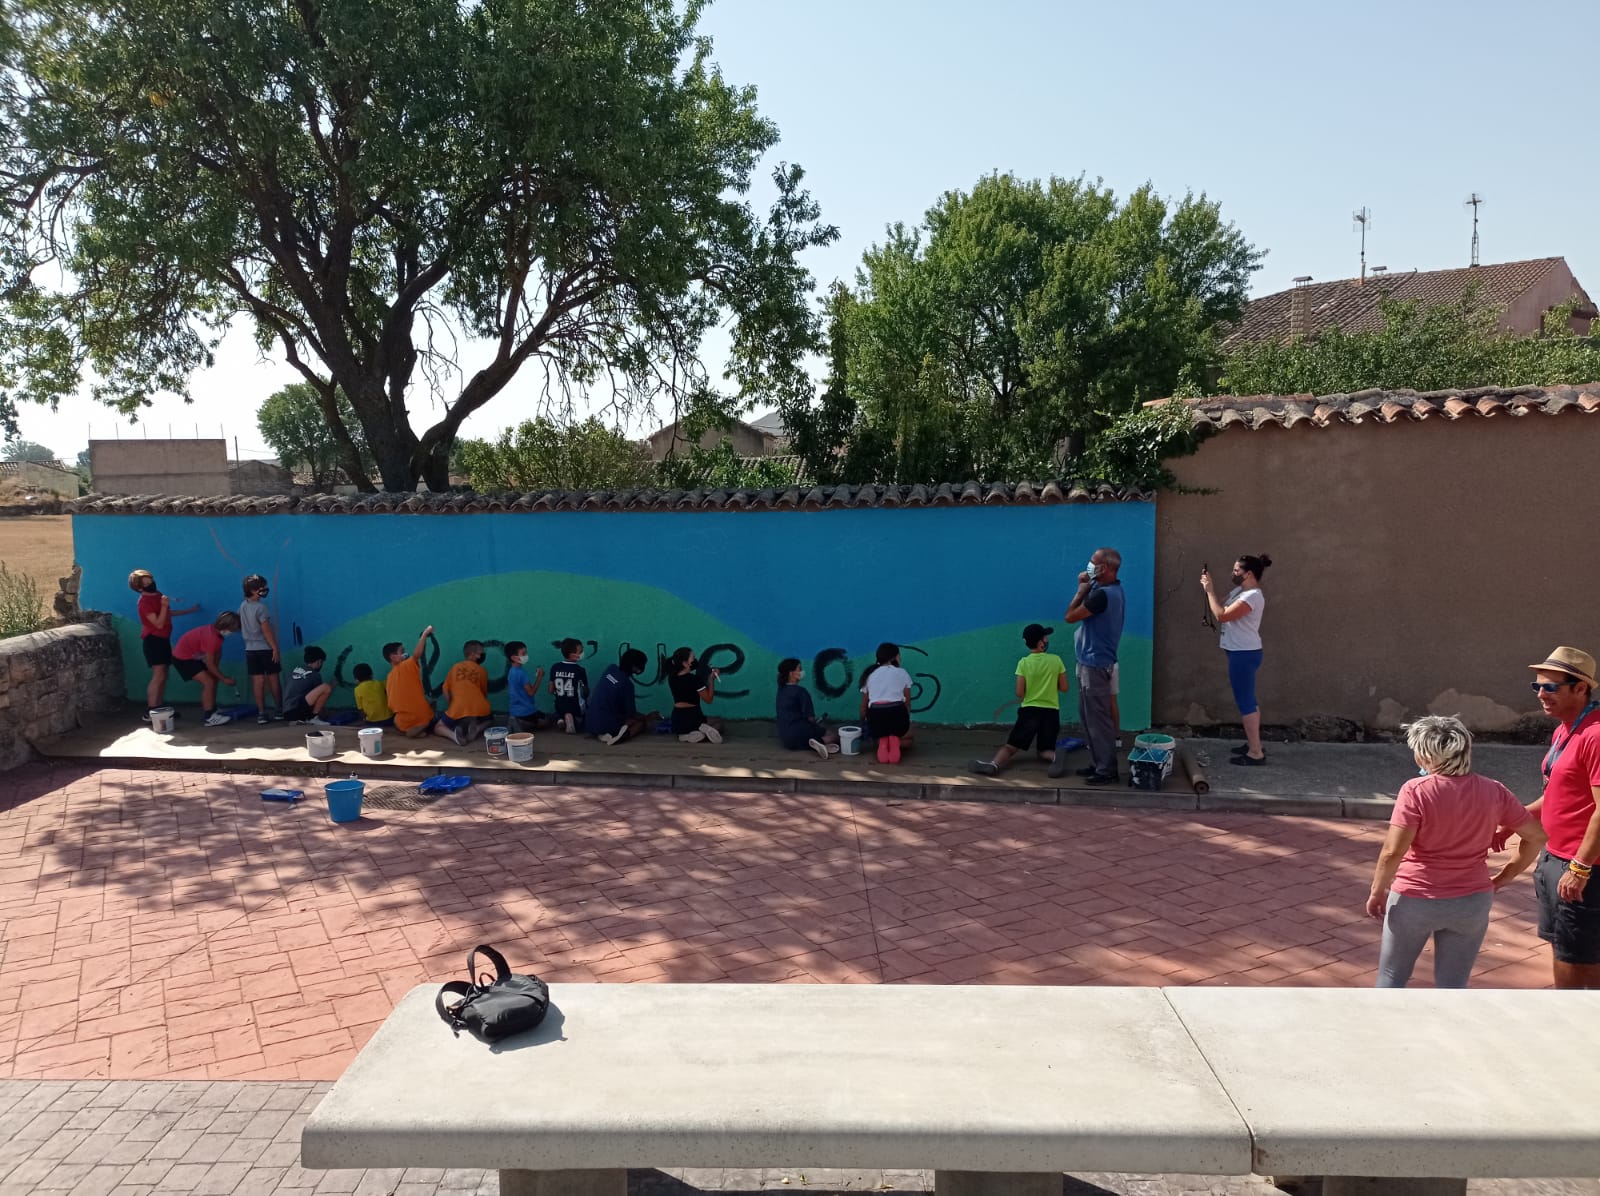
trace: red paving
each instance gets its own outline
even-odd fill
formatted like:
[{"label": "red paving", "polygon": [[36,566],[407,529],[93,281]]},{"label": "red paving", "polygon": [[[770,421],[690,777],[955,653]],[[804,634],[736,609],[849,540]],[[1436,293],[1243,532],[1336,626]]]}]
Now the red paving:
[{"label": "red paving", "polygon": [[[486,941],[552,982],[770,981],[1043,984],[1370,985],[1377,957],[1377,927],[1362,911],[1382,824],[1249,815],[1170,815],[1075,808],[586,788],[480,786],[418,813],[373,812],[357,824],[333,825],[310,797],[296,809],[259,800],[263,778],[32,767],[0,776],[0,1077],[335,1079],[404,992],[419,982],[460,978],[468,947]],[[1547,986],[1548,952],[1533,934],[1531,888],[1524,879],[1499,901],[1474,982],[1484,986]]]}]

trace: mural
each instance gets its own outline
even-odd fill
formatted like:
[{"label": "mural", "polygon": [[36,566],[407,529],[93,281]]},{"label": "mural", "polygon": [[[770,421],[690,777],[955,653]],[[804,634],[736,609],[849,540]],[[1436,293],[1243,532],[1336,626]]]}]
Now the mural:
[{"label": "mural", "polygon": [[[1142,502],[1115,503],[801,512],[588,513],[413,515],[74,515],[73,525],[84,607],[114,612],[123,643],[130,697],[141,698],[148,675],[138,644],[129,570],[148,567],[179,608],[200,603],[203,613],[175,620],[175,636],[241,601],[240,580],[251,572],[267,576],[287,670],[313,642],[327,651],[338,704],[351,705],[352,669],[364,661],[382,678],[381,644],[398,639],[410,648],[425,624],[436,626],[423,674],[435,690],[469,638],[488,643],[492,696],[503,711],[506,663],[498,645],[517,639],[530,644],[530,663],[549,667],[564,636],[581,639],[591,679],[628,647],[642,648],[654,662],[641,679],[641,708],[666,709],[665,656],[685,644],[722,672],[714,712],[729,718],[772,718],[778,660],[800,657],[819,710],[837,720],[856,716],[859,679],[883,639],[901,643],[918,719],[947,725],[1010,722],[1021,628],[1034,620],[1058,628],[1051,649],[1071,662],[1071,635],[1061,616],[1089,553],[1105,544],[1122,552],[1128,616],[1121,652],[1121,715],[1127,729],[1149,725],[1155,506]],[[249,701],[240,639],[231,637],[223,662]],[[171,700],[197,702],[199,689],[171,676]]]}]

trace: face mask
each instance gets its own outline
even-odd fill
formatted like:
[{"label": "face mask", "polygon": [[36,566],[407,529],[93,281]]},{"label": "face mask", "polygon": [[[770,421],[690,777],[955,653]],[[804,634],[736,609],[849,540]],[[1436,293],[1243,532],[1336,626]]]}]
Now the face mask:
[{"label": "face mask", "polygon": [[1085,570],[1090,576],[1092,578],[1097,576],[1099,571],[1099,566],[1095,563],[1091,561],[1086,565]]},{"label": "face mask", "polygon": [[221,638],[225,639],[230,637],[234,633],[230,631],[224,630],[220,632]]},{"label": "face mask", "polygon": [[1236,572],[1231,575],[1231,582],[1236,585],[1240,585],[1244,582],[1244,577],[1242,573]]},{"label": "face mask", "polygon": [[527,661],[529,657],[525,654],[524,654],[514,658],[514,663],[519,666],[524,665]]},{"label": "face mask", "polygon": [[1418,772],[1419,776],[1425,777],[1431,774],[1428,769],[1419,767]]}]

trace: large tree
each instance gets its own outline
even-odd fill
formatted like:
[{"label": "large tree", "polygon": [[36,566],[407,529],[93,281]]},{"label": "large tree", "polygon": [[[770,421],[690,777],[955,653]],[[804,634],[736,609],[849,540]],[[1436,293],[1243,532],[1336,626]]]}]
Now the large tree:
[{"label": "large tree", "polygon": [[23,462],[57,466],[61,465],[54,451],[41,444],[25,440],[15,439],[6,442],[0,454],[0,459],[9,462]]},{"label": "large tree", "polygon": [[343,446],[335,436],[323,412],[319,388],[309,383],[293,383],[275,392],[263,402],[257,413],[257,426],[263,438],[278,456],[280,464],[288,470],[306,470],[313,490],[324,489],[340,481],[341,476],[360,486],[367,482],[372,466],[370,453],[366,448],[364,434],[347,399],[340,393],[335,398],[341,420],[355,444],[361,469],[354,475],[342,468],[345,457]]},{"label": "large tree", "polygon": [[[313,385],[347,472],[359,479],[358,447],[335,396],[346,394],[388,489],[446,485],[449,448],[462,422],[530,365],[546,395],[593,387],[625,409],[703,389],[712,382],[698,354],[706,330],[726,320],[733,396],[783,397],[809,387],[801,362],[816,338],[801,250],[832,239],[792,165],[775,169],[776,198],[763,218],[743,198],[777,130],[756,111],[754,90],[725,82],[696,30],[703,0],[278,0],[0,0],[0,387],[0,422],[23,400],[52,401],[75,390],[87,366],[98,398],[132,412],[160,391],[183,392],[229,322],[243,317]],[[471,376],[451,374],[456,334],[483,339],[489,360]],[[441,400],[444,415],[420,433],[411,423],[421,390]]]},{"label": "large tree", "polygon": [[853,424],[843,446],[840,469],[850,480],[939,481],[963,478],[1012,478],[1053,472],[1081,453],[1094,435],[1143,401],[1167,395],[1214,360],[1217,331],[1241,313],[1248,280],[1262,257],[1203,195],[1169,203],[1144,186],[1120,202],[1109,190],[1081,179],[1039,182],[992,174],[967,192],[944,195],[917,229],[896,226],[864,255],[852,302],[835,299],[833,382],[842,383],[851,403],[783,410],[791,430],[829,422],[854,405]]}]

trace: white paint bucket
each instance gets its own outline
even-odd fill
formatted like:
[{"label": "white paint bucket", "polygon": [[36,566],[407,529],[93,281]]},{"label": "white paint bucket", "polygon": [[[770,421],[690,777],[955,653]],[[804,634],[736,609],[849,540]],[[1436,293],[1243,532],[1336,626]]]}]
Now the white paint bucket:
[{"label": "white paint bucket", "polygon": [[176,713],[174,708],[167,706],[155,708],[150,711],[150,720],[152,731],[161,734],[172,734],[175,730]]},{"label": "white paint bucket", "polygon": [[505,740],[509,761],[524,763],[532,761],[534,738],[533,733],[519,732],[507,734]]},{"label": "white paint bucket", "polygon": [[329,759],[333,757],[335,749],[335,737],[332,731],[314,731],[306,734],[306,748],[311,759]]},{"label": "white paint bucket", "polygon": [[847,725],[838,727],[840,750],[841,755],[850,756],[858,755],[859,750],[859,741],[862,734],[861,726]]},{"label": "white paint bucket", "polygon": [[487,728],[485,735],[485,744],[487,753],[490,757],[502,759],[507,756],[507,744],[508,728],[501,726]]},{"label": "white paint bucket", "polygon": [[370,757],[379,757],[383,751],[383,735],[384,729],[380,727],[368,727],[359,730],[358,735],[360,750],[363,755]]}]

